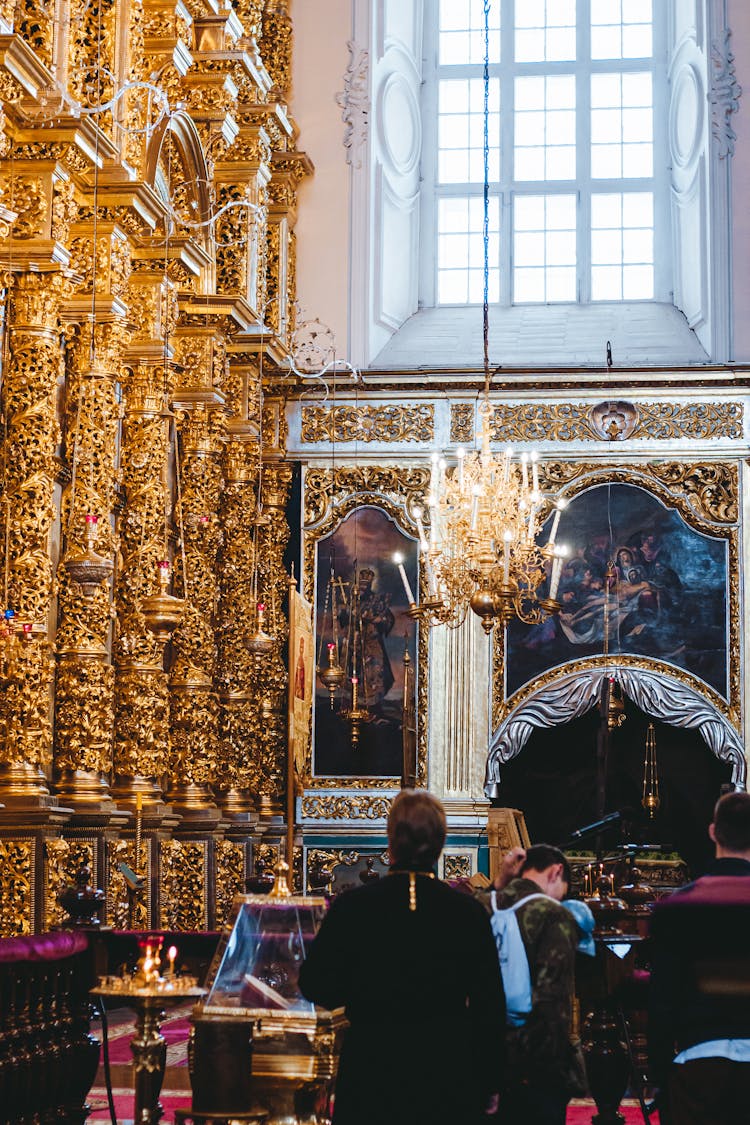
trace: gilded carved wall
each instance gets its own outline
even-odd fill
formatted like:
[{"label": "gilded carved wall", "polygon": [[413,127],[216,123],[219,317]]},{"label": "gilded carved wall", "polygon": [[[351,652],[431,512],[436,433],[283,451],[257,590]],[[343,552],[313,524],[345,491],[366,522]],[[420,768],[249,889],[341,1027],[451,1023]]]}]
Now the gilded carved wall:
[{"label": "gilded carved wall", "polygon": [[[273,818],[283,807],[286,744],[285,551],[291,470],[278,443],[264,467],[258,403],[263,343],[269,370],[286,354],[294,327],[297,191],[313,164],[297,147],[298,129],[288,109],[293,26],[285,6],[247,0],[236,6],[151,0],[94,0],[54,22],[32,3],[5,14],[0,62],[0,261],[3,317],[0,453],[0,566],[4,619],[0,737],[0,934],[42,928],[61,920],[56,895],[86,861],[107,891],[107,917],[121,921],[126,898],[119,862],[152,877],[138,907],[140,922],[201,928],[224,916],[242,880],[258,817]],[[272,652],[251,656],[245,643],[259,597],[268,601]],[[16,831],[32,821],[30,837]]]},{"label": "gilded carved wall", "polygon": [[[375,505],[416,538],[415,512],[429,486],[431,450],[476,442],[478,402],[472,373],[455,368],[453,381],[374,372],[336,400],[310,399],[310,382],[297,378],[296,225],[299,187],[313,171],[290,110],[294,30],[288,0],[244,0],[218,7],[212,0],[90,0],[54,22],[38,3],[0,4],[0,306],[0,573],[4,618],[0,667],[0,934],[28,932],[60,922],[57,894],[85,863],[107,894],[106,919],[121,925],[129,921],[122,862],[146,878],[131,923],[195,928],[221,924],[255,857],[278,858],[283,827],[286,756],[288,567],[299,534],[302,593],[312,601],[316,542],[359,505]],[[743,485],[746,417],[738,380],[725,394],[708,386],[689,396],[677,375],[652,396],[643,377],[636,400],[595,401],[568,378],[547,402],[532,394],[497,392],[492,441],[544,444],[541,485],[551,498],[607,481],[640,484],[693,527],[728,544],[729,698],[712,700],[738,731],[743,721],[741,598]],[[303,822],[381,833],[392,796],[373,778],[312,778],[308,762],[300,806]],[[421,629],[418,654],[418,782],[429,785],[428,631]],[[506,718],[503,640],[493,644],[494,725]],[[460,848],[445,861],[447,875],[467,874],[475,859]],[[266,650],[248,644],[263,604]],[[300,502],[294,465],[303,464]]]}]

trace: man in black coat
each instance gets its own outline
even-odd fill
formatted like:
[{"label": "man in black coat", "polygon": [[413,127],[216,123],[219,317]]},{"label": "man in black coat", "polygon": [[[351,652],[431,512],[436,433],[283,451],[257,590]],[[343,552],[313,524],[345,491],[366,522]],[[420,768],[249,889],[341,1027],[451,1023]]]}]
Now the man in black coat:
[{"label": "man in black coat", "polygon": [[496,951],[487,916],[480,903],[434,878],[433,870],[445,840],[446,822],[442,804],[426,792],[403,790],[394,801],[387,824],[391,869],[387,877],[341,895],[333,903],[301,969],[299,981],[304,996],[329,1009],[345,1007],[350,1024],[343,1047],[335,1096],[334,1125],[475,1125],[501,1085],[505,1027],[505,1005]]},{"label": "man in black coat", "polygon": [[652,1073],[663,1094],[668,1091],[661,1119],[664,1125],[736,1125],[750,1120],[750,793],[725,794],[717,803],[709,833],[716,846],[716,859],[705,875],[656,904],[650,923],[652,954],[649,1024],[649,1054]]}]

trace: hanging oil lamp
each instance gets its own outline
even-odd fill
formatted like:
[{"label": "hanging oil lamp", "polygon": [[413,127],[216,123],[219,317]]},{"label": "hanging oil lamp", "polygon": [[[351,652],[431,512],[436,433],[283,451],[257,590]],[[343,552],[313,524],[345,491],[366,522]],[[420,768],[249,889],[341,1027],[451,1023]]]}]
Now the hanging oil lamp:
[{"label": "hanging oil lamp", "polygon": [[339,662],[338,649],[338,644],[330,641],[327,645],[327,666],[317,669],[319,678],[328,692],[331,710],[334,708],[334,700],[337,693],[341,688],[346,678],[345,670]]},{"label": "hanging oil lamp", "polygon": [[109,578],[113,571],[113,564],[112,560],[97,553],[93,548],[98,536],[98,528],[99,516],[87,512],[85,519],[85,549],[81,552],[67,555],[62,563],[71,580],[79,586],[85,598],[92,598],[102,582]]},{"label": "hanging oil lamp", "polygon": [[266,607],[264,603],[258,602],[256,605],[256,619],[255,628],[248,638],[247,645],[250,651],[256,655],[265,655],[272,651],[274,644],[274,638],[264,630]]},{"label": "hanging oil lamp", "polygon": [[654,819],[660,806],[659,783],[656,756],[656,744],[654,723],[649,723],[647,730],[645,746],[644,768],[642,798],[642,806],[646,811],[650,819]]},{"label": "hanging oil lamp", "polygon": [[168,560],[160,560],[157,565],[159,585],[159,591],[143,599],[141,607],[147,627],[161,643],[166,643],[175,629],[179,624],[185,608],[185,601],[168,593],[167,588],[169,584],[171,567]]}]

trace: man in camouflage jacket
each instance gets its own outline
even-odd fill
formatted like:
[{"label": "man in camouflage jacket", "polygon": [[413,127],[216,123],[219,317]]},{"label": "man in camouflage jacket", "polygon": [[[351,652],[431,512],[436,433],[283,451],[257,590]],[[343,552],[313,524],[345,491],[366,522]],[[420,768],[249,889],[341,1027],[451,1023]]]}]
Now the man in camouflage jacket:
[{"label": "man in camouflage jacket", "polygon": [[[522,1027],[507,1027],[507,1084],[500,1098],[498,1120],[509,1125],[564,1125],[567,1104],[571,1096],[582,1093],[584,1068],[580,1050],[571,1044],[571,1031],[575,957],[579,936],[575,919],[561,904],[570,883],[570,868],[563,853],[549,845],[539,844],[509,856],[496,883],[498,909],[505,909],[529,895],[543,893],[545,897],[535,898],[518,909],[517,918],[528,960],[532,987],[532,1008]],[[514,867],[521,873],[502,886]]]}]

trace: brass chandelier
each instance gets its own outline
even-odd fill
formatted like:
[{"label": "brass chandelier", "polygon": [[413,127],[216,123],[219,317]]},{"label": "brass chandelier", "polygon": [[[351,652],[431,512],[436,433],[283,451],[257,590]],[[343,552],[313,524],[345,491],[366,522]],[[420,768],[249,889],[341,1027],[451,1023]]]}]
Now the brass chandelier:
[{"label": "brass chandelier", "polygon": [[557,595],[565,550],[555,542],[564,500],[558,501],[548,541],[542,547],[536,542],[550,510],[549,500],[540,492],[538,455],[524,453],[515,461],[510,447],[497,459],[491,451],[491,422],[494,408],[490,401],[489,324],[489,47],[488,4],[485,0],[484,47],[483,168],[483,356],[484,386],[480,407],[480,449],[470,452],[460,448],[456,451],[456,464],[448,469],[445,461],[433,454],[430,486],[424,502],[429,514],[429,539],[425,531],[424,508],[413,509],[426,569],[428,597],[417,606],[399,559],[393,559],[399,567],[412,617],[431,626],[441,624],[454,628],[464,621],[469,608],[479,616],[488,635],[497,623],[503,626],[515,618],[532,625],[561,610]]},{"label": "brass chandelier", "polygon": [[490,446],[490,423],[493,410],[486,391],[480,407],[481,445],[479,452],[457,451],[457,465],[448,470],[443,461],[433,460],[430,490],[426,498],[429,515],[429,540],[425,532],[422,508],[414,509],[426,571],[428,597],[417,606],[411,597],[410,615],[430,625],[444,624],[455,628],[462,623],[469,608],[480,617],[486,634],[515,618],[533,624],[560,610],[557,594],[566,549],[555,542],[564,500],[558,500],[548,541],[541,547],[537,541],[546,512],[546,501],[539,488],[536,454],[522,454],[519,462],[513,460],[513,451],[508,447],[500,459],[493,456]]}]

